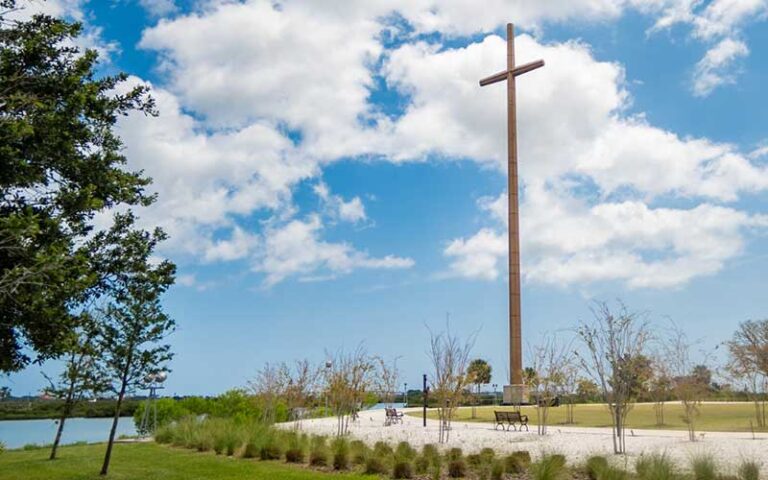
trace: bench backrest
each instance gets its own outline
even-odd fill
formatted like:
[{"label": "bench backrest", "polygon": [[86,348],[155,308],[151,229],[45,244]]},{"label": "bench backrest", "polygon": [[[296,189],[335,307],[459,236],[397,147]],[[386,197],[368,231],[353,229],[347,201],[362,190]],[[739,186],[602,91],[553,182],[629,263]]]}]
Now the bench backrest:
[{"label": "bench backrest", "polygon": [[497,421],[521,421],[521,416],[520,412],[512,411],[494,411],[495,416]]}]

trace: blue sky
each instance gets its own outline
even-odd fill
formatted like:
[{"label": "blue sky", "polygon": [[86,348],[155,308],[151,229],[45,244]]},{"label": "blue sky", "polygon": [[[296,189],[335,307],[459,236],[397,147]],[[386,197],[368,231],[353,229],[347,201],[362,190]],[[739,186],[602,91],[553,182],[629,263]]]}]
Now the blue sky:
[{"label": "blue sky", "polygon": [[[180,326],[171,339],[176,353],[168,383],[169,394],[212,394],[245,384],[266,361],[324,360],[325,352],[365,344],[371,352],[400,360],[404,380],[414,387],[428,368],[428,330],[446,326],[463,336],[479,330],[474,355],[491,360],[496,384],[506,379],[506,286],[504,90],[500,85],[479,89],[477,80],[504,67],[503,25],[509,20],[518,24],[518,61],[544,58],[548,66],[519,79],[524,341],[532,343],[548,332],[567,331],[590,316],[589,301],[621,299],[661,324],[670,318],[709,348],[728,338],[740,321],[768,317],[768,211],[768,113],[764,85],[768,84],[766,0],[581,0],[534,2],[496,0],[480,11],[469,2],[201,1],[57,1],[42,7],[84,21],[88,35],[83,43],[104,51],[103,72],[126,71],[133,82],[152,85],[161,117],[130,116],[119,123],[130,165],[153,177],[160,201],[141,215],[147,225],[160,224],[172,235],[161,253],[179,265],[179,280],[164,302]],[[9,378],[14,394],[32,393],[44,384],[37,366]]]}]

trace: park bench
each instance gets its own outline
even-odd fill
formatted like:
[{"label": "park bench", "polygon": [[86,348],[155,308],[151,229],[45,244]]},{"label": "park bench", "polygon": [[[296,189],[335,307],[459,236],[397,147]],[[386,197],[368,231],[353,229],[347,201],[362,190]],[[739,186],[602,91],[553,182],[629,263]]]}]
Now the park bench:
[{"label": "park bench", "polygon": [[395,408],[391,408],[385,407],[385,425],[388,426],[394,423],[401,423],[402,425],[403,419],[403,412],[398,412]]},{"label": "park bench", "polygon": [[498,426],[502,426],[502,429],[507,431],[511,428],[517,431],[516,424],[520,423],[520,431],[524,426],[528,432],[528,415],[523,415],[518,411],[494,411],[496,422],[495,430]]}]

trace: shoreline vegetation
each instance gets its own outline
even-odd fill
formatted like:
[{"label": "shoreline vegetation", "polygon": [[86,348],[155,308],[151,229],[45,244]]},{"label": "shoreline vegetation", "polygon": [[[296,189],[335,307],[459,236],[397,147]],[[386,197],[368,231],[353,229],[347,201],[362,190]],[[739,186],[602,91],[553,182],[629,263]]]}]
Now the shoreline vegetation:
[{"label": "shoreline vegetation", "polygon": [[[64,400],[53,399],[49,400],[27,400],[15,399],[0,401],[0,421],[11,420],[38,420],[47,419],[56,420],[60,418],[62,409],[64,405]],[[116,399],[104,399],[91,402],[81,402],[75,405],[72,413],[69,418],[109,418],[114,415]],[[126,399],[121,409],[122,416],[132,416],[144,399]]]}]

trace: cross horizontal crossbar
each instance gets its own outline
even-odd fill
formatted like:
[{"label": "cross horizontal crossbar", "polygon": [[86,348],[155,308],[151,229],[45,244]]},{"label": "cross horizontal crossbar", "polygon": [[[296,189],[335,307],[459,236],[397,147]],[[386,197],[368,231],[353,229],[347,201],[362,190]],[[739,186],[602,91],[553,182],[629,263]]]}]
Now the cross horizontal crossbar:
[{"label": "cross horizontal crossbar", "polygon": [[515,77],[542,67],[546,64],[542,59],[516,67],[510,71],[506,70],[485,78],[479,81],[480,86],[484,86],[499,82],[507,79],[510,72],[514,78]]}]

